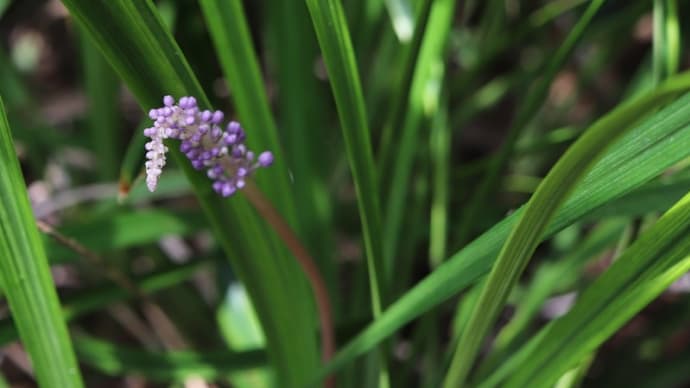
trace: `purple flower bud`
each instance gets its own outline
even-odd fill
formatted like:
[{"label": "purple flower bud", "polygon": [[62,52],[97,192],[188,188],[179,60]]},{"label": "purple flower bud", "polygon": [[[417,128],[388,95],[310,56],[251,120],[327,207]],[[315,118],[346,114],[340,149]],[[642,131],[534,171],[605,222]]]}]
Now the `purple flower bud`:
[{"label": "purple flower bud", "polygon": [[228,182],[227,182],[222,185],[221,194],[222,196],[227,197],[231,195],[236,191],[236,187],[230,183]]},{"label": "purple flower bud", "polygon": [[223,121],[224,115],[222,111],[215,111],[211,119],[211,122],[215,124],[219,124]]},{"label": "purple flower bud", "polygon": [[238,158],[243,157],[246,152],[246,147],[244,144],[240,144],[233,147],[232,157]]},{"label": "purple flower bud", "polygon": [[240,124],[239,123],[235,121],[230,121],[232,122],[228,123],[227,128],[226,127],[227,132],[231,134],[235,134],[239,132],[241,128]]},{"label": "purple flower bud", "polygon": [[258,160],[258,164],[262,167],[266,167],[270,166],[273,162],[274,158],[273,154],[269,151],[264,151],[259,155]]},{"label": "purple flower bud", "polygon": [[192,148],[193,147],[191,143],[187,141],[183,141],[180,145],[180,151],[184,153],[185,153],[189,152]]},{"label": "purple flower bud", "polygon": [[168,107],[171,107],[174,103],[175,102],[173,97],[169,95],[165,95],[163,99],[164,105]]},{"label": "purple flower bud", "polygon": [[203,169],[204,165],[204,164],[201,160],[195,159],[190,161],[194,169],[199,170]]},{"label": "purple flower bud", "polygon": [[236,143],[237,142],[237,138],[236,134],[232,134],[226,133],[223,139],[226,145],[232,145]]},{"label": "purple flower bud", "polygon": [[223,134],[221,129],[219,127],[215,126],[213,127],[212,128],[210,134],[214,142],[216,142],[222,135]]}]

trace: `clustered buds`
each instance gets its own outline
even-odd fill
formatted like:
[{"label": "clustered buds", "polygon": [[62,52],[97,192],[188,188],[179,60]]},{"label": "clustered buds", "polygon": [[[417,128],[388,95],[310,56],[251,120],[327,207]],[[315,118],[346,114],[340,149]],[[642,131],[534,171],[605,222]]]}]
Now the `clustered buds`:
[{"label": "clustered buds", "polygon": [[226,198],[245,186],[245,181],[257,168],[270,166],[274,160],[271,152],[265,151],[257,156],[244,145],[246,135],[240,124],[235,121],[230,121],[223,131],[222,126],[224,114],[220,111],[199,110],[195,97],[182,97],[176,105],[172,96],[164,96],[164,106],[150,111],[148,116],[155,121],[153,127],[144,130],[144,135],[151,139],[146,145],[146,182],[150,191],[154,191],[166,160],[167,147],[163,143],[164,139],[180,139],[180,151],[187,156],[194,168],[198,170],[206,169],[208,177],[213,180],[212,188],[219,194]]}]

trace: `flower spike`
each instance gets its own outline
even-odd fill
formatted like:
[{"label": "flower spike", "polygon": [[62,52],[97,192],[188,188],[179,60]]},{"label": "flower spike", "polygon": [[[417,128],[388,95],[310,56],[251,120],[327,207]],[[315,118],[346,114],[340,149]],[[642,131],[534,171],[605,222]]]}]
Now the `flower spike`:
[{"label": "flower spike", "polygon": [[246,135],[240,124],[231,120],[223,130],[221,126],[225,114],[220,111],[199,110],[195,97],[188,96],[180,98],[177,104],[172,96],[164,96],[163,101],[164,106],[150,111],[149,116],[154,122],[154,126],[144,130],[144,135],[151,139],[146,145],[146,179],[148,190],[154,191],[163,168],[166,162],[166,153],[168,149],[162,142],[166,139],[180,139],[180,150],[190,161],[193,167],[198,170],[205,169],[209,178],[213,181],[212,186],[217,193],[225,197],[229,196],[245,186],[245,182],[257,169],[270,166],[274,158],[270,151],[264,151],[255,158],[254,152],[250,151],[244,143]]}]

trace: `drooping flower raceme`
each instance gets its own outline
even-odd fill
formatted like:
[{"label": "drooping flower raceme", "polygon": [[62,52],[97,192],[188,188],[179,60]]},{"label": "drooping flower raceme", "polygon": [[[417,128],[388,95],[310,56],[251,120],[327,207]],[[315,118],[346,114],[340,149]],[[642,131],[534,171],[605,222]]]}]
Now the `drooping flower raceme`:
[{"label": "drooping flower raceme", "polygon": [[147,177],[146,181],[149,191],[155,191],[159,177],[166,162],[167,147],[162,143],[166,139],[180,139],[180,151],[187,156],[194,168],[198,170],[206,169],[208,177],[213,181],[212,186],[215,191],[226,198],[245,186],[245,180],[259,168],[271,165],[273,161],[273,154],[267,150],[256,156],[244,143],[246,135],[240,124],[235,121],[230,121],[223,130],[221,126],[225,115],[220,111],[199,110],[195,97],[182,97],[176,105],[172,96],[165,96],[163,100],[164,106],[150,111],[149,115],[154,121],[154,126],[144,130],[144,135],[152,139],[145,145],[147,161],[145,165]]}]

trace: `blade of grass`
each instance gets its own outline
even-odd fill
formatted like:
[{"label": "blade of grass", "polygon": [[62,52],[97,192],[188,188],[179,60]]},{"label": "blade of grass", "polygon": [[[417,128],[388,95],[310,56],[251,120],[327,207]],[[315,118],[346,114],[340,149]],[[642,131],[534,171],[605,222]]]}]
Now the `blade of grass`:
[{"label": "blade of grass", "polygon": [[51,276],[44,248],[35,225],[19,164],[16,155],[2,101],[0,102],[0,277],[13,319],[17,326],[23,343],[32,362],[34,371],[40,387],[82,387],[83,383],[75,358],[65,323],[60,312],[60,303]]},{"label": "blade of grass", "polygon": [[554,0],[546,4],[541,8],[529,15],[529,22],[534,26],[544,25],[549,21],[571,9],[580,5],[581,4],[586,2],[588,0]]},{"label": "blade of grass", "polygon": [[[558,213],[543,236],[547,237],[580,219],[590,211],[611,200],[629,192],[657,175],[678,161],[690,155],[690,105],[690,95],[685,95],[677,101],[646,120],[633,131],[626,135],[592,170]],[[441,303],[476,281],[490,269],[498,249],[507,237],[511,228],[523,213],[524,209],[519,209],[454,255],[395,302],[376,320],[358,334],[336,354],[332,361],[317,376],[324,376],[336,370],[363,353],[369,350],[411,320]],[[669,82],[677,82],[680,93],[689,75],[684,74],[672,78]],[[665,96],[669,99],[674,93]]]},{"label": "blade of grass", "polygon": [[655,85],[677,72],[681,55],[680,26],[676,0],[654,0],[653,21],[653,72]]},{"label": "blade of grass", "polygon": [[293,180],[297,210],[299,214],[303,240],[313,253],[330,288],[330,295],[336,307],[338,279],[333,259],[334,247],[333,237],[323,231],[332,229],[333,216],[332,205],[326,181],[333,157],[322,152],[333,145],[330,132],[324,133],[326,126],[326,114],[330,107],[327,95],[328,91],[316,78],[313,69],[318,53],[318,47],[305,3],[277,2],[275,6],[265,8],[270,21],[271,52],[276,56],[273,60],[278,83],[278,101],[279,121]]},{"label": "blade of grass", "polygon": [[[378,200],[378,191],[375,173],[370,134],[357,64],[342,6],[338,0],[306,0],[326,66],[337,108],[349,163],[355,187],[367,262],[372,307],[374,318],[378,317],[387,304],[388,282],[388,271],[381,244],[380,210]],[[388,375],[385,361],[381,361],[380,380],[384,387],[388,385]]]},{"label": "blade of grass", "polygon": [[[688,235],[690,228],[690,194],[684,197],[649,229],[601,276],[585,291],[567,315],[547,326],[539,337],[536,345],[519,367],[508,379],[506,387],[545,386],[557,379],[583,357],[590,353],[678,278],[690,270],[690,239]],[[519,354],[515,357],[525,357]]]},{"label": "blade of grass", "polygon": [[426,116],[434,113],[438,99],[438,86],[443,82],[443,54],[450,31],[454,13],[455,1],[451,0],[433,2],[413,75],[405,117],[403,121],[399,142],[396,149],[391,182],[387,197],[384,223],[383,246],[384,263],[388,268],[392,268],[392,262],[396,254],[405,207],[407,188],[415,155],[418,147],[419,129]]},{"label": "blade of grass", "polygon": [[448,119],[448,96],[442,96],[441,104],[433,122],[430,135],[432,175],[432,195],[429,225],[429,260],[432,268],[438,267],[445,258],[447,254],[446,248],[448,221],[449,187],[451,140],[451,129]]},{"label": "blade of grass", "polygon": [[[310,294],[303,276],[296,263],[286,255],[284,247],[278,244],[275,235],[267,232],[265,225],[242,197],[236,197],[229,201],[223,201],[215,195],[205,174],[193,170],[182,154],[170,143],[171,153],[190,181],[213,232],[251,296],[262,324],[267,340],[267,352],[281,382],[286,387],[299,386],[316,366],[319,358],[317,340],[314,334],[314,307],[308,303],[292,303],[296,300],[309,300]],[[175,96],[190,95],[196,96],[201,106],[210,108],[209,102],[179,48],[163,24],[150,1],[122,2],[94,2],[87,0],[63,0],[74,18],[88,33],[143,107],[146,109],[159,106],[162,95],[170,94]],[[272,136],[267,129],[251,128],[257,132],[260,141],[270,141]],[[264,143],[259,149],[266,149],[268,144]]]},{"label": "blade of grass", "polygon": [[530,281],[525,292],[521,293],[516,304],[516,313],[507,325],[503,327],[496,337],[494,344],[494,348],[486,360],[483,360],[477,374],[479,380],[498,368],[510,352],[514,351],[527,335],[530,323],[536,318],[547,298],[556,293],[573,289],[576,285],[583,268],[587,262],[611,247],[619,239],[629,221],[625,219],[614,219],[603,222],[581,242],[577,244],[577,248],[558,261],[542,264],[534,275],[534,279]]},{"label": "blade of grass", "polygon": [[[394,150],[393,136],[396,129],[402,126],[402,120],[406,117],[404,113],[408,103],[415,67],[424,36],[427,29],[432,0],[424,0],[418,4],[418,12],[412,41],[402,47],[402,55],[398,58],[392,59],[399,63],[403,62],[402,69],[392,82],[394,89],[388,94],[380,93],[379,101],[385,99],[386,107],[385,120],[377,149],[377,165],[379,176],[379,185],[385,185],[382,172],[387,171],[392,162],[392,157]],[[392,64],[381,60],[374,64],[371,70],[372,76],[372,81],[379,79],[385,80],[391,72]],[[374,96],[368,97],[370,100],[368,105],[377,108],[377,104],[371,100]],[[389,101],[392,94],[392,102]],[[370,117],[371,121],[375,117]]]},{"label": "blade of grass", "polygon": [[371,143],[361,85],[348,29],[340,2],[333,0],[306,0],[329,75],[332,89],[335,98],[348,157],[357,195],[367,261],[369,269],[370,289],[374,314],[378,316],[386,304],[386,296],[387,284],[385,275],[388,271],[382,258],[380,218],[377,188]]},{"label": "blade of grass", "polygon": [[401,42],[406,43],[410,41],[414,33],[414,19],[411,5],[409,0],[386,0],[385,4],[389,14],[390,19],[397,37]]},{"label": "blade of grass", "polygon": [[86,96],[89,103],[86,113],[86,123],[91,142],[91,149],[97,157],[97,166],[98,174],[101,180],[110,180],[115,179],[118,170],[120,154],[120,142],[118,100],[120,83],[115,73],[102,55],[84,33],[78,33],[80,39],[84,79],[83,80]]}]

